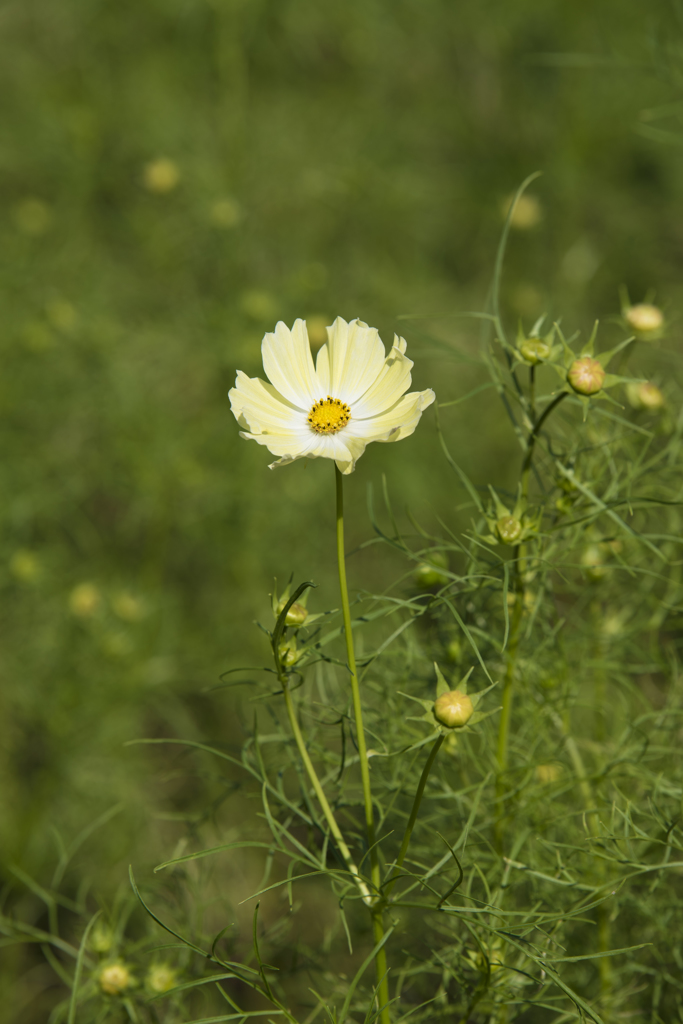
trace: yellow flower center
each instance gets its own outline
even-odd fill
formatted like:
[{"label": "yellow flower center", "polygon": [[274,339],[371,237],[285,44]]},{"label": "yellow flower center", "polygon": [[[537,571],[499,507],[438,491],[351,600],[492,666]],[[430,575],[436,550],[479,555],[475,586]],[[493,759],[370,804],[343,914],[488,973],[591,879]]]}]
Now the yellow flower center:
[{"label": "yellow flower center", "polygon": [[350,418],[350,407],[340,400],[328,395],[326,399],[321,399],[315,403],[311,409],[307,418],[308,423],[312,430],[320,434],[329,434],[338,432],[347,424]]}]

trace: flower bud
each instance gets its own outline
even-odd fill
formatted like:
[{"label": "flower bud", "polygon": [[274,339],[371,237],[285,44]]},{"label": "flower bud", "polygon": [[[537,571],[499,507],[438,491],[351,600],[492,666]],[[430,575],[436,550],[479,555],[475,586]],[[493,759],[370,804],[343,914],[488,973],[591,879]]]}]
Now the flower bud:
[{"label": "flower bud", "polygon": [[639,303],[628,308],[624,315],[628,327],[639,340],[655,340],[660,337],[664,327],[664,316],[660,309],[652,304],[644,303]]},{"label": "flower bud", "polygon": [[414,572],[414,579],[417,586],[424,589],[428,589],[435,586],[445,586],[449,581],[449,577],[439,569],[448,569],[448,560],[445,554],[437,551],[429,554],[429,562],[423,562],[419,563]]},{"label": "flower bud", "polygon": [[526,362],[531,365],[535,365],[549,358],[551,350],[551,347],[548,342],[540,338],[532,338],[524,339],[519,346],[519,353]]},{"label": "flower bud", "polygon": [[462,659],[462,645],[459,639],[455,638],[449,642],[446,649],[446,653],[449,661],[457,663]]},{"label": "flower bud", "polygon": [[659,412],[663,407],[665,403],[664,397],[661,391],[657,386],[650,382],[637,383],[633,382],[627,385],[627,397],[633,408],[654,412]]},{"label": "flower bud", "polygon": [[597,581],[603,578],[607,571],[603,552],[598,544],[589,544],[583,551],[580,558],[580,564],[586,575],[591,581]]},{"label": "flower bud", "polygon": [[549,764],[538,764],[535,769],[535,774],[538,782],[544,785],[553,783],[559,780],[561,773],[561,765],[551,763]]},{"label": "flower bud", "polygon": [[13,554],[9,563],[9,567],[12,574],[16,579],[24,583],[30,583],[35,581],[40,574],[41,568],[39,560],[34,553],[26,549],[20,549]]},{"label": "flower bud", "polygon": [[282,666],[286,668],[291,668],[296,664],[300,657],[294,638],[293,637],[285,641],[282,641],[279,646],[279,655]]},{"label": "flower bud", "polygon": [[[529,230],[536,226],[542,218],[542,208],[538,199],[533,195],[527,193],[518,197],[512,211],[510,223],[512,227],[521,230]],[[507,217],[509,209],[514,197],[508,197],[501,206],[501,211],[504,217]]]},{"label": "flower bud", "polygon": [[435,702],[433,711],[436,718],[440,723],[450,728],[459,728],[467,724],[473,713],[473,706],[471,698],[457,689],[440,695]]},{"label": "flower bud", "polygon": [[105,924],[97,923],[90,935],[90,945],[92,949],[98,953],[108,953],[112,948],[114,941],[114,936],[111,929]]},{"label": "flower bud", "polygon": [[111,995],[119,995],[132,985],[132,978],[130,970],[125,964],[119,963],[114,963],[106,966],[100,971],[98,979],[101,990],[106,994]]},{"label": "flower bud", "polygon": [[572,510],[575,499],[570,495],[563,495],[555,501],[555,507],[558,512],[563,515],[567,514]]},{"label": "flower bud", "polygon": [[523,529],[522,524],[519,519],[511,515],[506,515],[498,519],[496,523],[496,531],[501,542],[509,545],[513,545],[519,542]]},{"label": "flower bud", "polygon": [[177,165],[171,159],[160,157],[147,163],[143,170],[143,181],[146,188],[153,193],[164,194],[171,192],[177,187],[180,179],[180,173]]},{"label": "flower bud", "polygon": [[[289,609],[286,616],[285,621],[286,626],[298,628],[303,624],[308,616],[308,612],[305,606],[298,602],[294,602]],[[277,611],[279,616],[286,605],[286,601],[282,600],[278,605]]]},{"label": "flower bud", "polygon": [[175,987],[177,983],[177,973],[175,969],[166,964],[158,964],[150,967],[146,980],[148,988],[157,993],[164,993]]},{"label": "flower bud", "polygon": [[99,589],[93,584],[88,582],[84,582],[74,587],[69,596],[69,606],[72,613],[79,618],[88,618],[94,615],[100,607],[101,601],[101,595]]},{"label": "flower bud", "polygon": [[574,361],[569,369],[567,377],[568,382],[575,392],[582,395],[589,396],[596,394],[601,390],[605,377],[605,371],[599,361],[589,356],[584,356]]}]

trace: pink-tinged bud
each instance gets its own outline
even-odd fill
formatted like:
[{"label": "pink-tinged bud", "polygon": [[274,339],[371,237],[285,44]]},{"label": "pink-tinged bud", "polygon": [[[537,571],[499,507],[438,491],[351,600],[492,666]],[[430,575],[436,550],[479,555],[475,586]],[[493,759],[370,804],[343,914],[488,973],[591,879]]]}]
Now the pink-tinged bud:
[{"label": "pink-tinged bud", "polygon": [[433,709],[436,719],[442,724],[450,728],[459,728],[467,724],[473,713],[473,706],[471,698],[457,689],[443,694],[437,698]]},{"label": "pink-tinged bud", "polygon": [[601,390],[605,377],[605,371],[599,361],[589,356],[584,356],[574,361],[569,369],[567,377],[568,382],[575,392],[582,395],[589,396],[596,394]]},{"label": "pink-tinged bud", "polygon": [[496,523],[496,531],[501,542],[510,545],[518,543],[522,535],[523,529],[522,524],[519,519],[511,515],[506,515],[498,519]]},{"label": "pink-tinged bud", "polygon": [[625,313],[625,319],[628,326],[639,340],[655,340],[660,337],[664,326],[664,317],[659,307],[646,303],[640,303],[628,308]]}]

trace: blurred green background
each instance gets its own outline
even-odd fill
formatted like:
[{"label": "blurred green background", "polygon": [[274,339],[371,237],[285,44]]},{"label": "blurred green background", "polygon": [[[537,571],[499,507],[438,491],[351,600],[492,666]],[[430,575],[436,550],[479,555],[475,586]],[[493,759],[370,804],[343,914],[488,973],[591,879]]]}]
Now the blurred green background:
[{"label": "blurred green background", "polygon": [[[0,585],[2,589],[0,814],[5,880],[13,886],[12,863],[41,878],[57,860],[56,826],[67,842],[100,813],[121,802],[119,816],[84,845],[78,868],[105,889],[122,883],[129,860],[146,866],[164,857],[184,826],[225,795],[225,783],[177,770],[176,755],[123,744],[138,737],[177,735],[239,741],[241,713],[234,697],[206,693],[226,668],[264,660],[264,638],[251,624],[268,618],[272,578],[313,578],[322,584],[310,606],[334,604],[332,470],[328,463],[301,463],[271,474],[266,450],[241,441],[226,398],[237,368],[260,374],[260,338],[280,319],[308,318],[315,340],[337,314],[379,327],[386,344],[396,329],[407,337],[416,387],[434,386],[442,402],[460,396],[486,378],[478,359],[477,324],[452,314],[483,308],[507,201],[526,174],[541,169],[511,236],[504,291],[509,322],[563,314],[569,331],[618,314],[620,283],[639,301],[651,286],[670,317],[681,307],[683,175],[679,123],[681,25],[678,8],[661,0],[546,3],[541,0],[353,0],[335,5],[303,0],[6,0],[0,11],[0,223],[2,474]],[[350,548],[370,536],[365,488],[386,473],[394,499],[425,518],[450,512],[462,497],[443,469],[431,411],[409,442],[371,446],[348,485]],[[504,483],[513,448],[495,399],[444,412],[450,446],[478,483]],[[384,587],[406,568],[372,548],[350,560],[351,584]],[[675,324],[667,345],[678,350]]]}]

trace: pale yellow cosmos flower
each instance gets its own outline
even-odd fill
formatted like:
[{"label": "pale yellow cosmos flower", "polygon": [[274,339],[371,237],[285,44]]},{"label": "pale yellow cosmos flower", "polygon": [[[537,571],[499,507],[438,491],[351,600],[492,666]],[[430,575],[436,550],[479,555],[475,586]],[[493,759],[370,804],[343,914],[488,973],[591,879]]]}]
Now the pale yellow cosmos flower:
[{"label": "pale yellow cosmos flower", "polygon": [[388,357],[377,330],[358,320],[348,323],[339,317],[327,331],[328,338],[319,351],[314,366],[305,321],[298,319],[291,330],[279,321],[274,332],[265,335],[262,345],[264,370],[271,384],[238,371],[235,387],[230,392],[231,408],[242,429],[241,436],[263,445],[278,458],[270,467],[285,465],[301,458],[333,458],[341,473],[350,475],[368,443],[396,441],[413,434],[423,411],[436,399],[432,389],[405,394],[411,382],[412,361],[406,358],[406,341],[396,336]]}]

